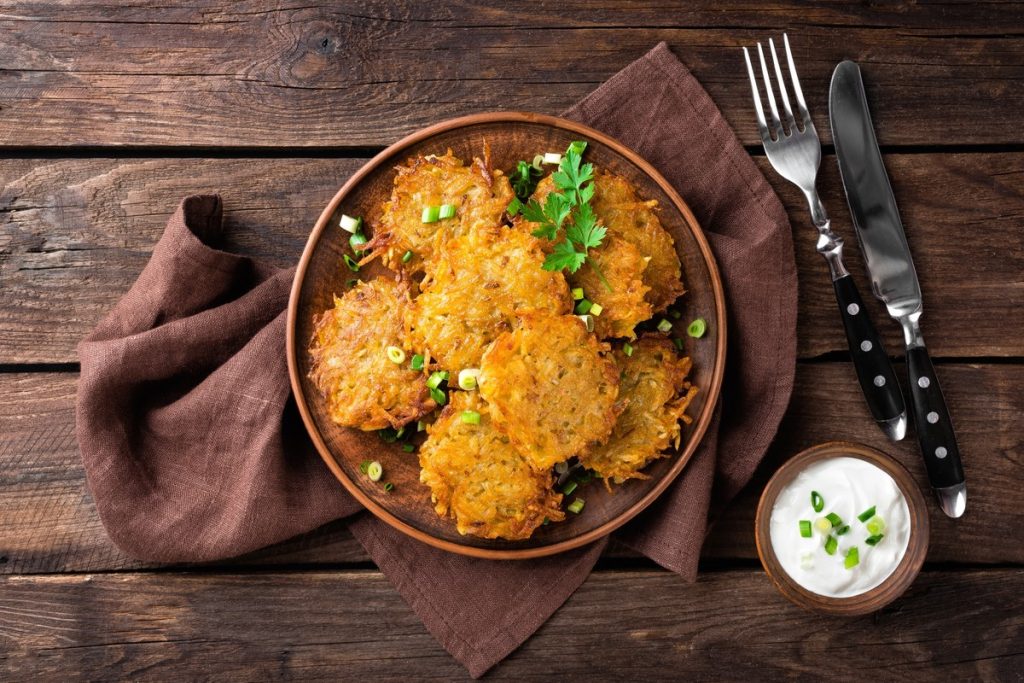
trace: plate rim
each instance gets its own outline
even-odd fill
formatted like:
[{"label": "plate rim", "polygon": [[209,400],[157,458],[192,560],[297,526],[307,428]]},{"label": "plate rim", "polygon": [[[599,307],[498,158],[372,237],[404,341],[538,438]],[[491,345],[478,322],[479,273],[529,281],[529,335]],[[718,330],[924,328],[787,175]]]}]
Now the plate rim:
[{"label": "plate rim", "polygon": [[[617,140],[584,124],[555,116],[521,111],[500,111],[479,113],[443,120],[407,135],[372,157],[341,186],[321,213],[308,238],[297,266],[290,292],[286,320],[286,356],[292,393],[306,430],[326,466],[356,500],[379,519],[410,537],[437,548],[472,557],[509,560],[535,558],[553,555],[586,545],[608,535],[635,517],[654,502],[675,480],[693,457],[704,437],[716,411],[725,370],[727,342],[727,324],[724,288],[716,260],[702,228],[690,208],[674,188],[649,162]],[[656,183],[683,217],[695,240],[710,274],[717,320],[716,360],[703,409],[684,449],[668,472],[643,496],[617,516],[578,536],[542,546],[503,549],[469,546],[436,537],[403,521],[365,494],[345,473],[326,444],[311,414],[302,390],[297,357],[296,333],[299,300],[306,272],[314,250],[337,208],[353,188],[378,167],[407,148],[440,133],[482,123],[528,123],[545,125],[589,137],[608,147],[638,167]]]}]

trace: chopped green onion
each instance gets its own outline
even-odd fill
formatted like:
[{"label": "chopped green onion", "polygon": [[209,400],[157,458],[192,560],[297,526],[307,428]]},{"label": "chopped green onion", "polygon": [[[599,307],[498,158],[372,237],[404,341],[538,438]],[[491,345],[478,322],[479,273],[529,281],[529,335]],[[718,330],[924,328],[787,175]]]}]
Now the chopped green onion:
[{"label": "chopped green onion", "polygon": [[370,480],[375,482],[379,481],[383,473],[383,468],[380,462],[374,461],[368,465],[366,474]]},{"label": "chopped green onion", "polygon": [[480,374],[480,369],[474,368],[468,368],[460,371],[458,377],[458,384],[461,389],[468,391],[472,391],[478,389],[478,378]]},{"label": "chopped green onion", "polygon": [[838,542],[835,536],[830,535],[826,538],[824,549],[828,555],[834,555],[837,549]]},{"label": "chopped green onion", "polygon": [[578,485],[576,481],[568,481],[562,489],[562,493],[565,495],[569,495],[575,491]]},{"label": "chopped green onion", "polygon": [[476,425],[480,425],[481,415],[479,412],[471,410],[464,410],[461,414],[461,421],[466,424]]},{"label": "chopped green onion", "polygon": [[815,520],[815,528],[823,534],[827,534],[831,532],[832,528],[832,523],[827,519],[822,517]]},{"label": "chopped green onion", "polygon": [[347,232],[355,234],[359,231],[363,220],[359,217],[353,217],[343,214],[340,220],[340,227]]},{"label": "chopped green onion", "polygon": [[599,316],[603,310],[603,307],[597,303],[593,303],[590,309],[590,313],[595,316]]},{"label": "chopped green onion", "polygon": [[415,446],[410,443],[406,443],[402,445],[402,449],[404,452],[411,453],[415,451]]},{"label": "chopped green onion", "polygon": [[342,255],[343,260],[350,270],[354,272],[358,272],[360,268],[359,264],[350,256],[347,253]]},{"label": "chopped green onion", "polygon": [[371,463],[372,462],[367,460],[360,463],[359,469],[361,473],[366,474]]},{"label": "chopped green onion", "polygon": [[584,299],[584,290],[578,287],[571,290],[572,298],[577,301]]},{"label": "chopped green onion", "polygon": [[661,332],[665,333],[669,332],[672,328],[672,323],[666,319],[662,319],[657,326],[657,330]]},{"label": "chopped green onion", "polygon": [[448,380],[450,375],[448,371],[436,371],[431,373],[426,383],[429,389],[436,389],[444,381]]},{"label": "chopped green onion", "polygon": [[404,362],[406,357],[405,352],[400,348],[396,346],[387,346],[386,353],[390,361],[396,364],[400,364]]},{"label": "chopped green onion", "polygon": [[577,317],[579,317],[586,327],[588,332],[594,332],[594,321],[593,316],[589,315],[581,315]]},{"label": "chopped green onion", "polygon": [[683,340],[680,338],[673,338],[673,342],[678,351],[682,352],[684,349]]},{"label": "chopped green onion", "polygon": [[346,285],[350,288],[355,286],[359,281],[358,279],[350,279],[346,281]]},{"label": "chopped green onion", "polygon": [[859,564],[859,551],[857,547],[853,546],[848,550],[844,560],[844,565],[846,569],[851,569]]},{"label": "chopped green onion", "polygon": [[549,518],[547,517],[545,517],[542,522],[542,526],[547,526],[550,522]]},{"label": "chopped green onion", "polygon": [[594,305],[594,304],[586,298],[579,300],[575,307],[575,313],[579,315],[583,315],[589,313]]},{"label": "chopped green onion", "polygon": [[799,528],[801,537],[808,538],[812,538],[812,526],[810,520],[799,520]]},{"label": "chopped green onion", "polygon": [[691,322],[687,328],[687,333],[690,337],[699,338],[705,334],[707,327],[706,321],[702,318],[697,318]]},{"label": "chopped green onion", "polygon": [[800,557],[800,563],[801,569],[808,570],[812,570],[814,567],[814,553],[803,553]]},{"label": "chopped green onion", "polygon": [[542,170],[542,166],[544,162],[544,155],[540,154],[534,156],[531,165],[538,171]]},{"label": "chopped green onion", "polygon": [[839,527],[843,525],[843,519],[835,513],[831,512],[825,516],[831,523],[835,527]]},{"label": "chopped green onion", "polygon": [[583,141],[574,141],[569,144],[567,149],[567,153],[572,152],[582,155],[584,151],[587,146],[587,142]]},{"label": "chopped green onion", "polygon": [[884,538],[884,534],[878,533],[880,534],[875,534],[868,537],[865,541],[866,544],[870,546],[875,546]]},{"label": "chopped green onion", "polygon": [[357,254],[361,253],[361,247],[367,244],[368,240],[360,231],[352,234],[349,240],[350,245],[354,252]]},{"label": "chopped green onion", "polygon": [[411,359],[410,366],[411,370],[422,370],[424,366],[424,356],[420,354],[414,354]]},{"label": "chopped green onion", "polygon": [[552,164],[556,165],[561,163],[562,155],[558,153],[545,153],[542,158],[542,163],[551,165]]},{"label": "chopped green onion", "polygon": [[388,482],[384,484],[383,489],[386,493],[389,493],[394,490],[395,486],[392,482]]},{"label": "chopped green onion", "polygon": [[869,533],[873,535],[882,533],[885,531],[886,527],[884,520],[880,516],[876,515],[867,522],[866,527]]},{"label": "chopped green onion", "polygon": [[414,254],[411,250],[407,250],[403,255],[401,259],[402,263],[408,263],[413,258]]},{"label": "chopped green onion", "polygon": [[872,506],[857,516],[861,522],[867,522],[875,515],[876,511],[876,506]]},{"label": "chopped green onion", "polygon": [[420,420],[418,421],[417,422],[417,432],[422,432],[426,430],[426,423],[421,420]]},{"label": "chopped green onion", "polygon": [[435,222],[439,220],[440,212],[440,206],[427,206],[423,208],[421,216],[421,222],[425,224]]},{"label": "chopped green onion", "polygon": [[671,308],[668,312],[670,316],[671,317],[675,320],[676,320],[680,319],[682,314],[677,310]]},{"label": "chopped green onion", "polygon": [[569,504],[567,509],[571,512],[575,514],[579,514],[583,509],[585,504],[585,500],[581,498],[576,498],[573,502]]},{"label": "chopped green onion", "polygon": [[812,506],[815,512],[822,512],[824,505],[824,500],[820,493],[816,491],[811,491],[811,500]]},{"label": "chopped green onion", "polygon": [[392,443],[401,438],[404,433],[405,428],[403,427],[398,430],[394,430],[393,428],[386,428],[378,431],[378,434],[382,441],[388,443]]},{"label": "chopped green onion", "polygon": [[632,356],[634,349],[632,345],[627,342],[623,346],[623,352],[625,356],[630,357]]},{"label": "chopped green onion", "polygon": [[442,204],[439,209],[439,219],[448,219],[454,217],[456,214],[456,206],[452,204]]},{"label": "chopped green onion", "polygon": [[509,204],[506,209],[509,216],[514,216],[518,214],[521,210],[523,206],[522,202],[516,196]]},{"label": "chopped green onion", "polygon": [[444,406],[447,402],[447,396],[445,392],[437,388],[429,388],[429,391],[432,398],[438,406]]},{"label": "chopped green onion", "polygon": [[849,532],[850,529],[849,525],[844,524],[835,531],[836,535],[844,535]]},{"label": "chopped green onion", "polygon": [[568,463],[564,461],[555,464],[554,467],[555,472],[559,474],[559,475],[564,474],[568,471]]}]

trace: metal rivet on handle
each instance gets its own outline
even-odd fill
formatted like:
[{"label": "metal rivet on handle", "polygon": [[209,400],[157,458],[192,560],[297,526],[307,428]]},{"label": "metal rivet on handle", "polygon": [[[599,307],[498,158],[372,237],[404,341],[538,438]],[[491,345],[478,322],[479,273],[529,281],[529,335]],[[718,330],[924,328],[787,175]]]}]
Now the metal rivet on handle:
[{"label": "metal rivet on handle", "polygon": [[935,449],[935,454],[937,458],[942,459],[947,456],[947,449],[941,446]]},{"label": "metal rivet on handle", "polygon": [[860,347],[862,351],[866,352],[870,351],[873,347],[872,341],[866,340],[861,342]]},{"label": "metal rivet on handle", "polygon": [[930,379],[927,377],[920,377],[917,383],[920,388],[928,388],[930,385]]},{"label": "metal rivet on handle", "polygon": [[874,377],[873,382],[876,387],[882,387],[886,384],[886,380],[884,376],[879,375]]},{"label": "metal rivet on handle", "polygon": [[847,311],[849,315],[858,315],[860,309],[857,303],[852,303],[847,306]]},{"label": "metal rivet on handle", "polygon": [[926,416],[927,421],[931,424],[935,424],[939,421],[939,417],[938,413],[933,411],[934,412],[929,412]]}]

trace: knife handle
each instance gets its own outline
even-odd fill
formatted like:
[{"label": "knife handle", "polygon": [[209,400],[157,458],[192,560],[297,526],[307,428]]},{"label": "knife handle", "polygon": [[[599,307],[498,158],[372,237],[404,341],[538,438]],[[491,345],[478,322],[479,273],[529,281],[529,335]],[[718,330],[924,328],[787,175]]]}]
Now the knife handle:
[{"label": "knife handle", "polygon": [[950,416],[933,365],[924,345],[909,348],[906,354],[910,383],[911,400],[918,438],[926,464],[929,480],[933,488],[944,488],[964,483],[964,474],[959,450]]},{"label": "knife handle", "polygon": [[[896,376],[880,338],[868,315],[856,285],[850,275],[846,274],[838,279],[832,280],[851,355],[862,390],[871,413],[877,422],[893,425],[896,420],[903,424],[906,411],[904,400]],[[903,438],[903,428],[896,429],[883,429],[895,442]]]}]

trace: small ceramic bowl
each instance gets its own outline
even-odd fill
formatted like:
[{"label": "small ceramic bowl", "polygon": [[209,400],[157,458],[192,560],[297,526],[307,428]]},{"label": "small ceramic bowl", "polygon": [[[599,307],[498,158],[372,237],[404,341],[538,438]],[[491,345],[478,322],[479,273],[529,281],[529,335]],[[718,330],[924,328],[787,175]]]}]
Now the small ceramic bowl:
[{"label": "small ceramic bowl", "polygon": [[[803,451],[784,464],[769,481],[760,498],[755,523],[756,545],[761,562],[770,578],[781,593],[795,604],[809,610],[838,615],[855,616],[877,611],[904,593],[918,575],[927,553],[929,542],[929,521],[927,503],[909,472],[894,459],[878,451],[859,444],[843,442],[828,442]],[[833,457],[850,457],[864,460],[880,468],[892,477],[906,500],[910,515],[910,536],[905,554],[894,572],[879,585],[863,593],[848,597],[828,597],[813,592],[798,584],[783,568],[772,547],[770,529],[772,511],[779,495],[796,476],[811,464]]]}]

